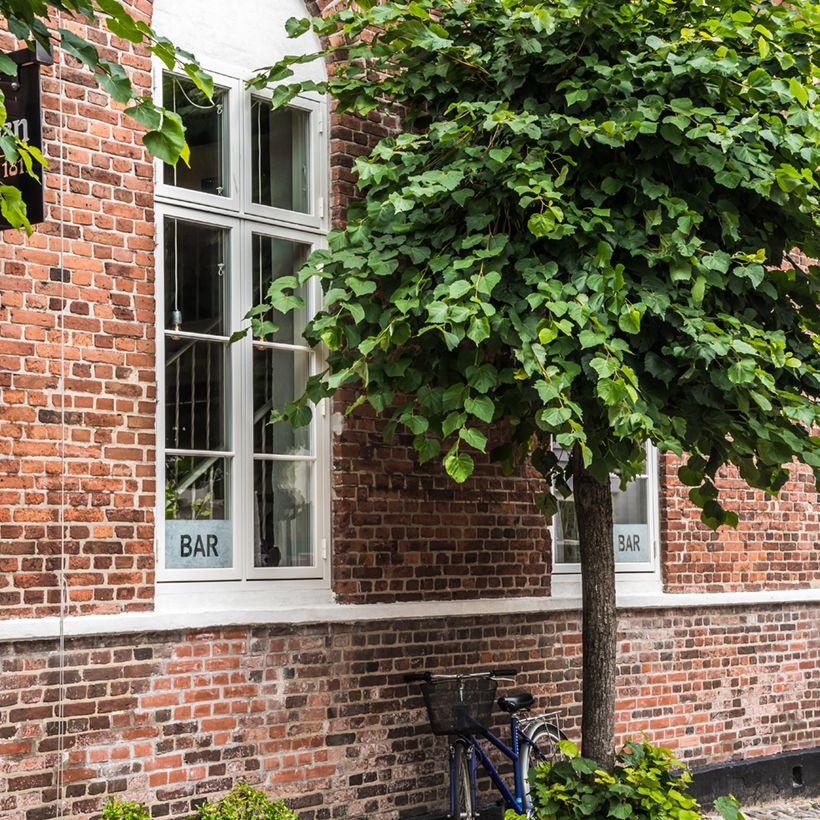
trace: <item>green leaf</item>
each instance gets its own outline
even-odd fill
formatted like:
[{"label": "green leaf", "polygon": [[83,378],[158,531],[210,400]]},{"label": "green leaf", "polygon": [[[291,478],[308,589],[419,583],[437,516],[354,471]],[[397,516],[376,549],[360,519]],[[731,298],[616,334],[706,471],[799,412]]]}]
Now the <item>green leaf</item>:
[{"label": "green leaf", "polygon": [[641,312],[635,308],[631,308],[620,314],[618,321],[619,328],[625,332],[633,335],[640,333],[641,319]]},{"label": "green leaf", "polygon": [[445,457],[444,462],[445,469],[447,473],[452,479],[458,483],[462,483],[471,476],[474,470],[474,462],[471,456],[466,453],[454,453],[452,452]]},{"label": "green leaf", "polygon": [[809,99],[809,93],[806,87],[798,80],[792,77],[789,81],[789,89],[792,94],[803,107],[807,106]]},{"label": "green leaf", "polygon": [[175,113],[166,111],[163,116],[160,128],[145,134],[143,140],[146,147],[153,156],[170,165],[175,165],[180,158],[185,159],[187,148],[184,135],[184,130],[181,119]]},{"label": "green leaf", "polygon": [[96,47],[92,44],[68,30],[64,29],[59,29],[60,38],[62,47],[72,56],[88,67],[95,68],[99,65],[99,56]]},{"label": "green leaf", "polygon": [[731,795],[727,796],[721,796],[714,801],[714,809],[720,813],[723,820],[743,820],[743,816],[740,812],[740,808],[736,799]]},{"label": "green leaf", "polygon": [[295,38],[300,36],[310,30],[311,26],[311,21],[307,18],[302,18],[290,17],[285,24],[285,29],[289,38]]},{"label": "green leaf", "polygon": [[487,396],[478,396],[476,397],[468,397],[464,403],[464,407],[467,412],[487,423],[491,423],[495,412],[495,405],[491,398]]},{"label": "green leaf", "polygon": [[4,53],[0,53],[0,72],[10,76],[16,76],[18,71],[18,67],[16,63]]},{"label": "green leaf", "polygon": [[487,437],[480,431],[474,428],[468,428],[464,427],[459,432],[459,437],[472,447],[482,452],[486,452],[487,441]]},{"label": "green leaf", "polygon": [[417,436],[414,440],[413,444],[418,454],[419,463],[423,464],[438,456],[440,449],[440,444],[438,440],[432,438],[421,436]]}]

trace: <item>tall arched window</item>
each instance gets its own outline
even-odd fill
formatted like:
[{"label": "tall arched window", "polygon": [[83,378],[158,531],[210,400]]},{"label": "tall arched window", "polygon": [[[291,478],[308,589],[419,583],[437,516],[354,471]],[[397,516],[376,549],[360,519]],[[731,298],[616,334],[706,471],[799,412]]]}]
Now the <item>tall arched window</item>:
[{"label": "tall arched window", "polygon": [[[300,0],[235,0],[228,15],[222,0],[156,0],[153,24],[177,44],[195,53],[217,84],[212,105],[188,78],[156,65],[155,88],[163,104],[183,117],[190,149],[190,166],[156,166],[159,402],[158,433],[160,437],[158,535],[157,573],[159,581],[221,581],[264,582],[273,579],[327,579],[329,439],[325,414],[318,412],[311,427],[294,431],[285,424],[270,426],[269,413],[300,394],[306,377],[321,368],[320,353],[308,347],[301,332],[320,295],[306,287],[305,311],[282,317],[275,336],[228,343],[250,308],[259,303],[277,278],[294,275],[311,250],[323,244],[326,227],[327,179],[326,104],[321,98],[305,96],[285,109],[272,111],[268,95],[244,88],[255,69],[299,48],[314,51],[319,45],[310,36],[288,41],[283,28],[288,17],[306,14]],[[313,62],[302,74],[321,80],[324,68]]]}]

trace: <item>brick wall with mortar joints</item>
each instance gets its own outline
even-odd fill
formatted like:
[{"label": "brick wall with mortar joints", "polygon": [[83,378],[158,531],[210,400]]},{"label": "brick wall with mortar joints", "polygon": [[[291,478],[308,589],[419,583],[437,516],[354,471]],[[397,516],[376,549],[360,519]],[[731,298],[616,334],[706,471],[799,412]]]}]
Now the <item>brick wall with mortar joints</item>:
[{"label": "brick wall with mortar joints", "polygon": [[739,515],[738,529],[722,528],[716,533],[700,523],[698,511],[688,499],[689,488],[680,484],[676,472],[682,461],[670,453],[661,459],[660,487],[662,520],[661,536],[665,591],[673,593],[753,591],[820,587],[820,501],[811,470],[802,464],[792,467],[792,477],[776,498],[752,489],[732,470],[723,471],[717,482],[725,506]]},{"label": "brick wall with mortar joints", "polygon": [[506,477],[485,457],[478,456],[476,474],[462,486],[453,483],[437,460],[419,466],[408,435],[385,443],[382,434],[384,422],[365,412],[358,411],[345,420],[344,430],[336,440],[333,479],[334,588],[341,603],[358,603],[486,597],[549,596],[551,560],[549,527],[532,500],[540,485],[531,471],[523,470]]},{"label": "brick wall with mortar joints", "polygon": [[[42,69],[45,154],[51,165],[45,176],[46,219],[28,239],[20,232],[4,231],[0,256],[0,538],[3,544],[0,583],[0,618],[55,615],[59,600],[57,585],[61,532],[59,524],[61,423],[66,425],[66,545],[70,613],[125,611],[150,608],[153,591],[154,416],[155,398],[152,165],[133,123],[98,89],[86,70],[69,57],[62,69],[62,89],[58,84],[56,67]],[[87,34],[109,57],[121,58],[138,90],[150,91],[150,58],[124,41],[63,19],[62,24],[80,34]],[[64,307],[66,407],[60,397],[61,342],[59,313]],[[61,90],[63,98],[64,191],[60,202],[59,117]],[[137,0],[127,5],[146,17],[152,4]],[[8,34],[2,34],[2,48],[10,50],[17,44]],[[61,232],[64,237],[64,271],[60,270]]]},{"label": "brick wall with mortar joints", "polygon": [[[523,670],[516,685],[533,689],[540,709],[560,708],[566,733],[577,739],[580,708],[580,638],[577,614],[561,613],[340,624],[235,628],[201,632],[70,639],[66,646],[67,815],[80,820],[91,817],[111,795],[149,802],[155,817],[184,817],[198,801],[221,793],[242,778],[288,800],[304,819],[363,817],[398,820],[445,804],[446,740],[430,736],[419,690],[402,683],[405,671],[510,665]],[[772,607],[624,612],[621,619],[618,727],[621,739],[652,728],[653,739],[672,747],[694,764],[820,745],[818,686],[820,679],[820,607]],[[0,812],[5,820],[47,820],[55,815],[56,710],[59,661],[54,641],[0,644]]]}]

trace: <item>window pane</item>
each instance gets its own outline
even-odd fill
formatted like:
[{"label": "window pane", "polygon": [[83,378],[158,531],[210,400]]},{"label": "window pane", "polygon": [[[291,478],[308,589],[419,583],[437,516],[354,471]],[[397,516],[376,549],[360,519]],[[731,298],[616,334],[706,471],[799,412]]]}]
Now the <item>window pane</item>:
[{"label": "window pane", "polygon": [[310,186],[309,169],[309,128],[310,114],[303,110],[288,108],[273,110],[269,101],[254,98],[252,104],[252,202],[260,204],[305,213],[310,213],[309,190]]},{"label": "window pane", "polygon": [[[282,239],[262,235],[254,234],[252,240],[253,274],[253,304],[259,304],[263,302],[273,281],[281,277],[294,275],[304,263],[310,250],[308,246]],[[305,323],[305,311],[297,310],[284,314],[274,310],[271,319],[280,327],[276,333],[265,337],[265,341],[293,344],[306,344],[302,334]],[[306,297],[306,289],[303,285],[294,292],[305,301]]]},{"label": "window pane", "polygon": [[166,374],[166,447],[175,449],[196,450],[226,450],[227,446],[225,407],[225,372],[225,344],[221,342],[208,342],[166,337],[165,344]]},{"label": "window pane", "polygon": [[172,569],[206,569],[233,567],[232,531],[227,505],[227,496],[229,460],[220,458],[186,457],[168,457],[166,462],[165,509],[165,567]]},{"label": "window pane", "polygon": [[253,355],[254,407],[254,452],[262,454],[311,454],[310,425],[295,429],[286,421],[271,425],[268,420],[272,409],[282,410],[286,404],[302,394],[306,380],[309,374],[310,354],[279,350],[256,346]]},{"label": "window pane", "polygon": [[180,115],[186,128],[186,137],[190,150],[189,166],[180,160],[175,166],[164,165],[164,183],[179,187],[228,197],[227,146],[227,89],[215,88],[213,96],[213,102],[209,101],[190,79],[174,76],[166,73],[163,77],[163,100],[165,107]]},{"label": "window pane", "polygon": [[164,223],[165,319],[166,328],[213,335],[227,335],[225,320],[225,305],[227,294],[227,269],[228,231],[222,228],[176,219],[166,218]]},{"label": "window pane", "polygon": [[577,521],[575,509],[575,503],[572,497],[565,499],[559,499],[558,506],[558,513],[555,518],[555,548],[556,552],[555,561],[559,563],[576,563],[580,562]]},{"label": "window pane", "polygon": [[[614,531],[613,536],[616,563],[643,563],[651,560],[651,545],[648,522],[648,478],[633,479],[624,492],[620,490],[618,478],[613,477],[611,481]],[[558,499],[558,512],[555,518],[555,563],[580,563],[578,526],[574,498]]]},{"label": "window pane", "polygon": [[165,520],[228,520],[227,497],[227,481],[228,459],[213,457],[169,456],[166,460],[165,503]]},{"label": "window pane", "polygon": [[289,462],[256,460],[254,466],[254,567],[279,567],[312,566],[314,562],[312,546],[312,464],[308,462]]}]

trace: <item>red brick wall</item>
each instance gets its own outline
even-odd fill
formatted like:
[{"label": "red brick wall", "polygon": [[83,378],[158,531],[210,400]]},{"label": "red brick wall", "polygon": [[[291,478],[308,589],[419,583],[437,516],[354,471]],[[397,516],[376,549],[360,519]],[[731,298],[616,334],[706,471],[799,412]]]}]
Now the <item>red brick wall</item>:
[{"label": "red brick wall", "polygon": [[333,482],[334,589],[342,603],[550,595],[551,556],[548,525],[533,503],[533,493],[541,486],[524,472],[507,477],[486,459],[480,460],[475,476],[463,486],[453,484],[438,461],[419,466],[407,437],[385,444],[381,432],[383,424],[369,414],[357,413],[347,418],[343,433],[336,439]]},{"label": "red brick wall", "polygon": [[[399,818],[443,807],[445,799],[445,741],[430,736],[418,689],[402,683],[407,669],[513,665],[523,670],[518,683],[533,688],[540,708],[561,708],[566,733],[577,740],[580,640],[577,617],[569,612],[542,615],[487,616],[311,626],[283,626],[69,640],[66,649],[66,815],[79,820],[94,814],[110,795],[148,801],[155,817],[184,817],[196,802],[245,779],[291,801],[304,820],[333,817]],[[621,736],[648,731],[696,764],[820,745],[818,709],[820,606],[805,606],[791,612],[781,607],[632,612],[622,615],[618,723]],[[5,820],[39,820],[54,816],[57,713],[58,655],[55,641],[0,644],[0,812]]]},{"label": "red brick wall", "polygon": [[[28,239],[20,232],[4,231],[0,248],[0,538],[3,546],[0,561],[0,614],[1,618],[41,616],[57,612],[61,484],[66,492],[65,527],[69,610],[74,613],[109,612],[149,608],[153,592],[154,400],[155,396],[152,167],[134,126],[70,57],[62,70],[62,90],[57,82],[57,68],[43,69],[44,152],[51,166],[45,175],[46,219]],[[150,59],[127,44],[70,22],[67,26],[121,55],[138,90],[150,91]],[[66,127],[61,130],[65,156],[60,201],[59,114],[61,91]],[[65,471],[60,466],[61,424],[65,424]],[[66,400],[62,407],[60,377],[63,354]],[[141,1],[131,5],[148,12],[151,5]],[[6,35],[2,47],[15,47]]]},{"label": "red brick wall", "polygon": [[751,489],[738,477],[727,470],[718,483],[725,507],[737,512],[740,520],[738,529],[724,528],[716,533],[700,523],[698,512],[688,499],[688,489],[677,481],[678,459],[670,455],[661,460],[661,490],[663,565],[666,591],[674,593],[747,591],[804,588],[817,588],[820,583],[820,502],[811,471],[802,464],[792,469],[792,479],[775,498]]}]

